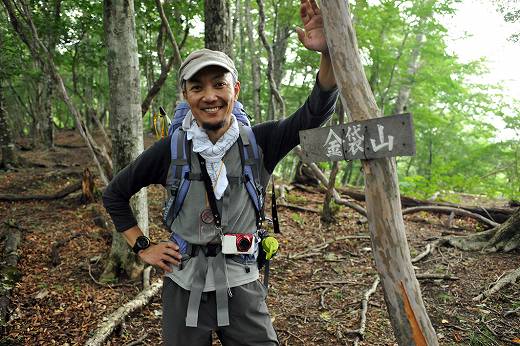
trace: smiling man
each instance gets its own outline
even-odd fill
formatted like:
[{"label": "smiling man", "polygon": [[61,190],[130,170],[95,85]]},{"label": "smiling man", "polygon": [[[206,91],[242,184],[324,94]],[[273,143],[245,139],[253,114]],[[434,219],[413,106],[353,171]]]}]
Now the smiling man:
[{"label": "smiling man", "polygon": [[[320,11],[314,0],[302,0],[300,13],[305,29],[297,28],[299,39],[307,49],[321,53],[320,67],[314,87],[306,102],[288,118],[256,125],[251,128],[241,123],[232,112],[240,92],[237,70],[232,60],[225,53],[204,49],[191,53],[180,67],[179,75],[184,97],[190,108],[182,122],[182,126],[171,136],[157,142],[117,175],[106,189],[103,198],[105,206],[110,214],[118,231],[122,232],[129,244],[143,261],[164,270],[162,327],[164,345],[211,346],[211,332],[215,331],[225,346],[252,345],[279,345],[265,302],[266,288],[258,281],[259,271],[256,263],[259,245],[258,231],[263,197],[269,178],[278,162],[299,143],[298,131],[320,126],[333,113],[337,92]],[[179,194],[179,184],[173,188],[171,182],[176,180],[177,168],[186,166],[190,169],[182,174],[182,181],[189,180],[183,201],[168,226],[171,235],[168,241],[152,244],[139,228],[129,205],[129,198],[142,188],[151,184],[161,184],[167,187],[170,201],[175,201]],[[244,167],[245,161],[258,173],[253,185]],[[257,152],[255,159],[244,159],[244,151],[252,149]],[[167,204],[163,215],[169,215],[173,207]],[[184,149],[187,158],[175,156]]]},{"label": "smiling man", "polygon": [[212,142],[216,142],[225,132],[230,125],[232,111],[234,103],[238,98],[240,90],[240,83],[237,79],[237,72],[231,59],[224,53],[207,49],[202,49],[191,54],[184,62],[180,69],[181,73],[183,96],[190,106],[191,111],[199,126],[206,130]]}]

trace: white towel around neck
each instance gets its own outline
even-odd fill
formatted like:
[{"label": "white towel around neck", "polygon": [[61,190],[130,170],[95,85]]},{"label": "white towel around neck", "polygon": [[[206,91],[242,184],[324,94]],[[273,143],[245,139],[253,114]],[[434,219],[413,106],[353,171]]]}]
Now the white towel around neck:
[{"label": "white towel around neck", "polygon": [[220,200],[229,183],[227,177],[226,167],[222,159],[225,154],[236,141],[239,135],[239,130],[238,123],[234,115],[231,113],[231,124],[227,131],[221,136],[215,144],[211,142],[205,130],[199,127],[190,109],[186,115],[182,123],[182,129],[187,132],[187,140],[192,140],[193,146],[193,151],[199,153],[206,160],[208,173],[212,182],[216,199]]}]

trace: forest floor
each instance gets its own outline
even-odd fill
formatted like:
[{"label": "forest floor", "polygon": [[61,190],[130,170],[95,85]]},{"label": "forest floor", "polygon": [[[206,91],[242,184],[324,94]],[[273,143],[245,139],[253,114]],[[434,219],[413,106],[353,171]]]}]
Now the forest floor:
[{"label": "forest floor", "polygon": [[[93,217],[97,212],[105,213],[100,201],[82,206],[76,194],[55,201],[0,202],[0,232],[16,227],[22,230],[19,267],[23,275],[12,291],[11,318],[0,337],[0,345],[79,345],[84,343],[104,317],[134,297],[142,289],[139,283],[124,281],[123,285],[108,287],[93,281],[102,273],[104,260],[110,249],[110,232],[95,224]],[[333,241],[347,235],[368,235],[367,223],[359,222],[362,216],[342,206],[337,213],[337,221],[329,226],[321,225],[319,214],[279,208],[282,234],[279,238],[282,249],[272,263],[268,304],[281,345],[352,345],[353,336],[347,332],[360,327],[360,303],[365,291],[371,287],[376,275],[369,239],[363,237]],[[457,280],[419,280],[425,304],[441,345],[506,345],[520,343],[520,283],[509,285],[484,302],[477,303],[472,300],[507,271],[520,267],[520,252],[488,254],[470,252],[444,247],[415,264],[416,273],[443,274],[454,276]],[[0,173],[0,194],[51,194],[79,180],[84,167],[88,166],[96,172],[86,148],[75,132],[65,131],[57,134],[56,149],[21,151],[17,152],[26,160],[25,168]],[[482,228],[470,219],[457,219],[449,230],[446,226],[448,217],[425,213],[404,216],[411,257],[423,251],[426,245],[449,231],[470,234]],[[124,345],[144,337],[143,345],[161,345],[161,303],[158,295],[143,309],[130,315],[125,324],[108,340],[107,345]],[[365,338],[359,345],[394,345],[395,341],[380,284],[369,300]],[[160,212],[163,193],[161,187],[154,186],[149,189],[151,239],[158,241],[167,238],[167,232],[161,227]],[[289,203],[320,209],[324,195],[318,190],[312,193],[293,189],[286,195]],[[78,236],[60,248],[60,263],[54,266],[51,261],[51,249],[54,243],[69,237],[77,231],[88,236]],[[153,280],[160,279],[161,273],[153,274]],[[331,241],[326,248],[319,245]],[[288,258],[300,253],[299,258]]]}]

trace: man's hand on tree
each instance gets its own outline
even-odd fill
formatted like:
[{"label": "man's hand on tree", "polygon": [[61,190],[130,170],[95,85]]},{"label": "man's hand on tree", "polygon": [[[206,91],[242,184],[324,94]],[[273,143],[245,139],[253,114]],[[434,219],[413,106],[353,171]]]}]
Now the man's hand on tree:
[{"label": "man's hand on tree", "polygon": [[300,10],[300,14],[304,27],[303,29],[298,27],[296,29],[299,39],[307,49],[324,53],[328,53],[328,49],[321,11],[317,5],[315,0],[301,0]]},{"label": "man's hand on tree", "polygon": [[179,250],[178,245],[173,242],[170,241],[166,242],[162,242],[158,244],[154,244],[146,249],[140,251],[138,255],[142,261],[151,265],[159,267],[167,272],[171,272],[170,265],[172,264],[178,266],[182,257],[178,250]]}]

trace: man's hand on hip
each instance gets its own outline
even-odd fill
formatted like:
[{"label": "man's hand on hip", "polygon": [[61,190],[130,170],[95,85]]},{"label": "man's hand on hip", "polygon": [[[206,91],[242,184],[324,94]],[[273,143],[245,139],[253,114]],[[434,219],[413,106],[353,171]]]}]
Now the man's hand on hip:
[{"label": "man's hand on hip", "polygon": [[171,264],[179,266],[182,256],[179,252],[179,246],[173,242],[169,241],[151,245],[151,246],[146,249],[140,251],[138,255],[142,261],[151,265],[159,267],[167,272],[171,272],[170,266]]}]

